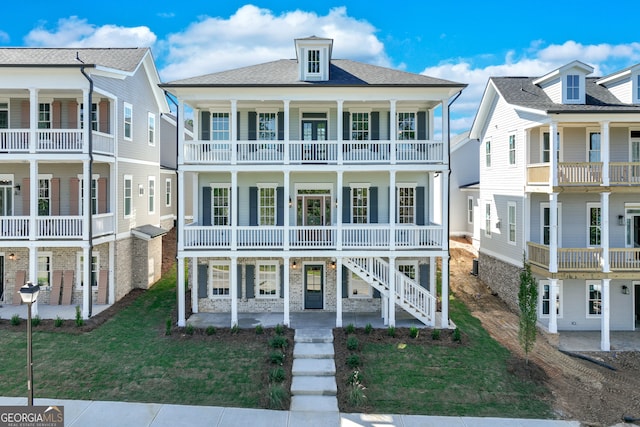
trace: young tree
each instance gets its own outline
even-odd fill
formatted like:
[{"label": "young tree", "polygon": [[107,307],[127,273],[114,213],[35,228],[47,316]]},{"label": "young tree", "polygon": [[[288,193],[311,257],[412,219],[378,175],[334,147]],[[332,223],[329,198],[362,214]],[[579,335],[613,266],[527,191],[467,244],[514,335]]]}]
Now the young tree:
[{"label": "young tree", "polygon": [[519,341],[525,353],[525,358],[527,365],[529,360],[528,356],[535,342],[536,338],[537,306],[537,301],[538,293],[536,280],[532,274],[530,265],[524,261],[524,268],[520,274],[520,286],[518,296],[520,312],[519,327]]}]

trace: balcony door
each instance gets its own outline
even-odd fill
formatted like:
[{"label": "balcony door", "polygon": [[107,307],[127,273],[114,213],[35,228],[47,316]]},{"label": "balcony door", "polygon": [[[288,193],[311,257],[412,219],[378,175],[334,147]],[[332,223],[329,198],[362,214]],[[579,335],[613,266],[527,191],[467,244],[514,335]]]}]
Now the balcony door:
[{"label": "balcony door", "polygon": [[330,230],[321,230],[320,228],[331,225],[331,194],[330,190],[317,189],[319,190],[298,190],[297,201],[297,226],[314,227],[310,229],[300,231],[298,238],[304,240],[316,242],[328,242],[331,238]]},{"label": "balcony door", "polygon": [[324,265],[304,265],[304,295],[305,309],[323,309],[323,293]]},{"label": "balcony door", "polygon": [[[327,141],[327,120],[302,120],[302,137],[303,141]],[[303,148],[302,159],[308,161],[322,161],[327,160],[326,144],[308,143],[304,143]]]},{"label": "balcony door", "polygon": [[0,217],[13,215],[13,184],[11,180],[6,180],[0,179]]}]

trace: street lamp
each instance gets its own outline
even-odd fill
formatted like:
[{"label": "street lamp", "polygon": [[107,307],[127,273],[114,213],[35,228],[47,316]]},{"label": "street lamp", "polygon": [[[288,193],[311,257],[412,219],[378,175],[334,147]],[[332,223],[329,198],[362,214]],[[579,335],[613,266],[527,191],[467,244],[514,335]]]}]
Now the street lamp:
[{"label": "street lamp", "polygon": [[27,324],[27,351],[28,397],[28,406],[33,406],[33,375],[32,352],[32,331],[31,308],[33,303],[37,301],[38,294],[40,289],[39,285],[33,285],[30,281],[21,287],[19,291],[22,301],[27,304],[28,315]]}]

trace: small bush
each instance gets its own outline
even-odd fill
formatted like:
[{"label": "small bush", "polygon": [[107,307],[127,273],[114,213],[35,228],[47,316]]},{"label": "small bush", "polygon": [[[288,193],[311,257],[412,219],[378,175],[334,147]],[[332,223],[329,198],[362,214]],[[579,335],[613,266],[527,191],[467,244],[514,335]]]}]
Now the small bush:
[{"label": "small bush", "polygon": [[194,334],[195,330],[195,327],[192,325],[194,324],[189,323],[185,328],[185,333],[190,336]]},{"label": "small bush", "polygon": [[349,336],[346,344],[348,349],[353,351],[358,349],[359,344],[358,339],[354,336]]},{"label": "small bush", "polygon": [[284,333],[284,326],[280,325],[281,324],[276,324],[275,328],[274,329],[276,334],[279,335],[283,335]]},{"label": "small bush", "polygon": [[37,315],[31,319],[31,321],[32,327],[36,327],[41,324],[41,319],[39,315]]},{"label": "small bush", "polygon": [[54,326],[56,327],[60,327],[63,326],[64,320],[59,316],[57,316],[54,322]]},{"label": "small bush", "polygon": [[461,340],[461,333],[459,329],[460,328],[456,328],[453,333],[453,341],[458,342],[462,341]]},{"label": "small bush", "polygon": [[231,328],[231,333],[234,334],[238,334],[240,332],[240,328],[239,328],[238,324],[234,324]]},{"label": "small bush", "polygon": [[11,322],[10,320],[11,325],[16,326],[20,325],[21,321],[21,319],[18,314],[14,314],[11,318]]},{"label": "small bush", "polygon": [[269,372],[269,378],[270,382],[275,382],[279,383],[284,381],[286,377],[285,371],[282,367],[278,367],[273,369]]},{"label": "small bush", "polygon": [[346,361],[347,365],[351,368],[356,368],[360,366],[360,356],[356,354],[351,354],[353,355],[348,356]]},{"label": "small bush", "polygon": [[355,331],[355,326],[351,323],[345,327],[345,332],[348,334],[353,334]]},{"label": "small bush", "polygon": [[387,332],[388,336],[393,337],[395,337],[396,332],[396,328],[392,326],[389,326],[387,330]]},{"label": "small bush", "polygon": [[276,349],[281,348],[283,349],[287,347],[288,341],[287,343],[287,338],[281,335],[277,335],[269,339],[269,346]]},{"label": "small bush", "polygon": [[432,340],[438,340],[440,339],[440,335],[441,333],[439,329],[433,329],[431,333]]},{"label": "small bush", "polygon": [[216,333],[216,329],[215,327],[210,325],[211,326],[207,326],[207,328],[205,330],[206,335],[210,336],[215,334]]},{"label": "small bush", "polygon": [[369,323],[367,323],[365,327],[365,331],[367,334],[371,334],[373,330],[373,328],[371,324]]},{"label": "small bush", "polygon": [[255,333],[258,335],[262,335],[264,331],[263,326],[261,324],[257,324],[255,328]]},{"label": "small bush", "polygon": [[419,334],[419,330],[417,327],[413,326],[411,326],[409,331],[410,337],[415,339],[416,338],[417,338]]},{"label": "small bush", "polygon": [[75,309],[76,313],[75,318],[75,323],[77,327],[82,327],[84,324],[84,320],[82,317],[81,310],[79,305],[76,305]]},{"label": "small bush", "polygon": [[360,371],[356,370],[354,370],[349,376],[347,380],[347,384],[350,385],[358,384],[362,382]]},{"label": "small bush", "polygon": [[285,354],[279,351],[274,351],[270,353],[270,359],[271,363],[280,365],[284,364]]},{"label": "small bush", "polygon": [[284,388],[281,384],[271,384],[268,391],[269,401],[269,409],[285,409],[284,406],[287,393]]},{"label": "small bush", "polygon": [[351,385],[348,392],[348,397],[349,403],[353,406],[358,407],[364,405],[365,401],[366,401],[366,397],[364,393],[364,386],[359,382]]},{"label": "small bush", "polygon": [[172,331],[172,323],[173,323],[171,318],[167,318],[166,322],[165,323],[165,335],[167,336],[171,335]]}]

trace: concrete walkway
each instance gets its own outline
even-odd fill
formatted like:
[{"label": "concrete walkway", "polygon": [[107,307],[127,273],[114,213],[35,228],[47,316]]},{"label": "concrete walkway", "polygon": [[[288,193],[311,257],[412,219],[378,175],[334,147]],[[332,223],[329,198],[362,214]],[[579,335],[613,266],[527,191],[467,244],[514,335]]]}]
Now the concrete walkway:
[{"label": "concrete walkway", "polygon": [[[455,417],[379,414],[351,414],[335,412],[291,411],[273,411],[273,410],[161,404],[70,400],[35,398],[34,404],[40,406],[64,406],[65,427],[110,427],[114,426],[127,427],[268,427],[444,427],[580,427],[579,421],[569,421],[468,417]],[[15,405],[26,406],[26,397],[0,397],[0,406]]]}]

